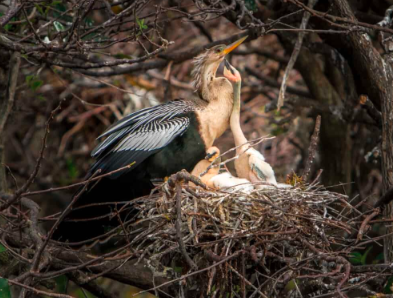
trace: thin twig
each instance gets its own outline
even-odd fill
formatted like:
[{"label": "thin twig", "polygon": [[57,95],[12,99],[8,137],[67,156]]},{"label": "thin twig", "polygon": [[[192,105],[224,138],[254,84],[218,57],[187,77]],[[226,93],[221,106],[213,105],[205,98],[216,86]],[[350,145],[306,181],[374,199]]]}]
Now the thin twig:
[{"label": "thin twig", "polygon": [[153,288],[151,288],[147,290],[141,291],[133,295],[133,298],[134,296],[142,294],[146,292],[150,292],[154,290],[182,280],[201,273],[211,269],[236,257],[241,253],[243,253],[243,250],[240,250],[218,262],[212,265],[194,272],[187,274],[183,276],[167,282]]},{"label": "thin twig", "polygon": [[372,213],[365,218],[360,227],[358,232],[356,244],[363,239],[363,235],[364,235],[369,222],[380,213],[380,209],[378,208],[376,208]]},{"label": "thin twig", "polygon": [[63,190],[67,190],[74,187],[86,185],[87,183],[99,180],[105,177],[110,176],[117,173],[131,168],[135,164],[134,162],[128,165],[112,171],[101,175],[97,176],[90,180],[88,179],[81,182],[76,183],[61,187],[47,189],[45,190],[27,192],[22,194],[25,197],[27,197],[41,194],[46,193],[54,192]]},{"label": "thin twig", "polygon": [[46,122],[46,124],[45,133],[42,141],[42,145],[39,157],[37,160],[36,165],[28,180],[27,180],[23,186],[16,191],[12,198],[0,206],[0,211],[4,210],[16,202],[29,187],[33,182],[38,173],[41,166],[41,163],[44,157],[44,153],[46,148],[47,140],[49,133],[49,127],[51,122],[54,118],[55,113],[59,110],[61,109],[61,101],[58,106],[51,112],[50,116]]},{"label": "thin twig", "polygon": [[249,281],[241,274],[234,268],[229,264],[228,263],[228,267],[248,285],[252,287],[261,297],[268,298],[265,294],[264,294]]},{"label": "thin twig", "polygon": [[[282,81],[277,104],[277,110],[281,110],[280,109],[284,104],[286,88],[287,88],[287,82],[289,75],[293,68],[296,62],[298,56],[300,52],[305,34],[305,32],[304,31],[300,31],[291,56],[288,64],[285,71]],[[302,30],[306,29],[310,15],[311,14],[306,11],[305,11],[301,22],[300,29]],[[318,0],[309,0],[307,6],[311,9],[313,8],[315,4]]]},{"label": "thin twig", "polygon": [[38,295],[42,295],[50,297],[59,298],[74,298],[74,297],[69,295],[63,294],[58,294],[41,290],[31,287],[10,279],[7,279],[8,283],[19,286],[23,288],[27,289]]},{"label": "thin twig", "polygon": [[37,270],[40,260],[41,256],[50,240],[54,232],[63,219],[67,216],[72,207],[86,189],[88,185],[92,180],[101,170],[99,170],[93,174],[78,194],[75,195],[73,199],[54,224],[48,234],[43,245],[38,248],[37,252],[34,257],[33,263],[31,271],[35,273]]},{"label": "thin twig", "polygon": [[13,53],[10,60],[10,66],[7,86],[5,107],[3,103],[1,108],[0,123],[0,135],[2,137],[5,124],[10,113],[14,102],[18,76],[20,67],[20,57],[19,53]]}]

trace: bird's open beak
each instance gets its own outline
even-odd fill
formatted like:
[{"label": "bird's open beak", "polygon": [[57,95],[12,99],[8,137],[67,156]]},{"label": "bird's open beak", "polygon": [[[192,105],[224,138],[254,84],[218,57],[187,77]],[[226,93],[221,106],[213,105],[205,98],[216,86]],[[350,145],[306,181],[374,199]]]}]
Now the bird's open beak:
[{"label": "bird's open beak", "polygon": [[224,58],[224,63],[226,68],[233,74],[231,75],[235,75],[235,73],[231,64],[225,59]]},{"label": "bird's open beak", "polygon": [[207,156],[206,154],[205,159],[210,161],[214,157],[217,155],[217,152],[212,152],[214,153],[207,153]]},{"label": "bird's open beak", "polygon": [[248,36],[246,36],[233,43],[229,45],[222,51],[223,55],[226,55],[232,51],[236,48],[242,43],[243,43],[245,39],[247,39]]}]

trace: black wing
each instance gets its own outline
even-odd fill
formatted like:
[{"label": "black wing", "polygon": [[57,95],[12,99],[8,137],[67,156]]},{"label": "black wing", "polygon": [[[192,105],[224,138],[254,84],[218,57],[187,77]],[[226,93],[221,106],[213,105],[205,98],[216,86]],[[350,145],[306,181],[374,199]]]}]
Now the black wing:
[{"label": "black wing", "polygon": [[184,101],[175,101],[168,103],[144,109],[129,115],[113,125],[97,139],[107,136],[107,138],[103,141],[93,150],[91,154],[98,161],[92,166],[91,173],[100,168],[103,172],[109,172],[134,163],[131,170],[151,155],[159,151],[170,143],[177,137],[185,133],[189,126],[190,120],[187,113],[195,109],[194,104]]}]

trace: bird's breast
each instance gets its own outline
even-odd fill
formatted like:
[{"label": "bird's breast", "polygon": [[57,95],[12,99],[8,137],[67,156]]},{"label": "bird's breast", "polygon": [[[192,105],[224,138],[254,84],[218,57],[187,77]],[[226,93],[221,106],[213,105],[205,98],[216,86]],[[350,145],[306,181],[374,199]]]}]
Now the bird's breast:
[{"label": "bird's breast", "polygon": [[250,179],[249,178],[249,177],[251,170],[249,163],[249,156],[246,151],[245,153],[241,154],[235,161],[234,163],[237,176],[240,178]]}]

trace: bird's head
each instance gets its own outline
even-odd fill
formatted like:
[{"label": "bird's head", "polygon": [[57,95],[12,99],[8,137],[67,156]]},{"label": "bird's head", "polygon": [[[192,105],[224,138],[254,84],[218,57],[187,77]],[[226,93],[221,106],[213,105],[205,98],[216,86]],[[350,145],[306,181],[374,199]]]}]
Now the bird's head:
[{"label": "bird's head", "polygon": [[209,148],[208,148],[206,152],[206,157],[204,158],[210,162],[211,162],[215,161],[220,155],[220,151],[217,147],[213,146]]},{"label": "bird's head", "polygon": [[241,76],[238,70],[231,65],[226,59],[225,62],[225,66],[223,74],[228,80],[234,83],[242,82],[241,81]]},{"label": "bird's head", "polygon": [[228,54],[240,45],[247,37],[247,36],[240,39],[229,45],[218,45],[206,50],[205,52],[193,59],[195,66],[192,73],[195,82],[195,86],[197,90],[203,87],[203,80],[207,79],[211,80],[215,78],[216,72],[220,64],[224,59],[227,54]]},{"label": "bird's head", "polygon": [[207,50],[206,51],[204,57],[205,55],[205,63],[209,63],[222,62],[225,56],[235,49],[241,44],[245,41],[244,40],[249,36],[246,36],[234,42],[229,45],[217,45]]}]

